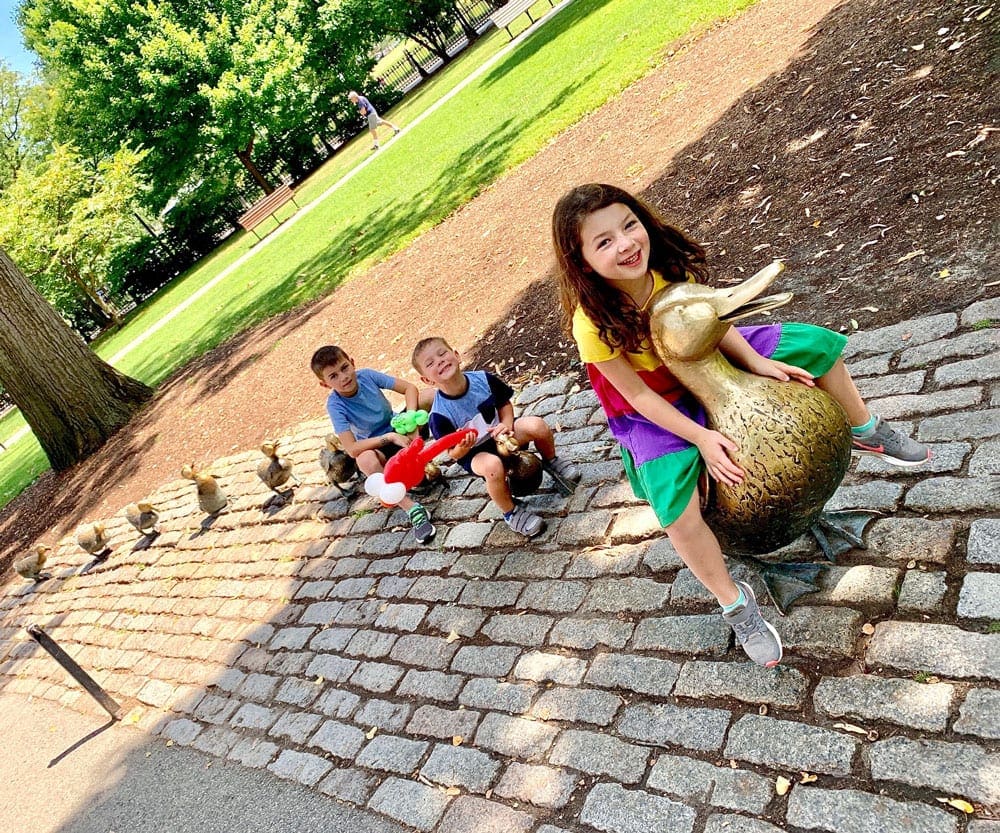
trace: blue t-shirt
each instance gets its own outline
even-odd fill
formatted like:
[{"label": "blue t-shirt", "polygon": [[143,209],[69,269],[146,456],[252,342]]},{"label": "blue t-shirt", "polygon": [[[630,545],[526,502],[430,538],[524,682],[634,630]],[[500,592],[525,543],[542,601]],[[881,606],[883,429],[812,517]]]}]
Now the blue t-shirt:
[{"label": "blue t-shirt", "polygon": [[473,428],[478,432],[476,446],[489,439],[489,429],[499,424],[499,409],[510,401],[514,391],[495,374],[482,371],[470,371],[463,373],[468,385],[466,391],[458,397],[451,397],[439,391],[435,394],[429,418],[429,428],[433,437],[438,438],[461,428]]},{"label": "blue t-shirt", "polygon": [[356,104],[362,116],[366,118],[371,114],[376,113],[375,109],[371,104],[369,100],[364,96],[359,95],[358,100]]},{"label": "blue t-shirt", "polygon": [[336,433],[351,430],[357,440],[380,436],[393,431],[390,423],[393,413],[391,405],[382,391],[394,389],[396,378],[378,371],[362,368],[356,372],[358,390],[355,395],[348,397],[343,396],[335,391],[330,392],[327,402],[327,410]]}]

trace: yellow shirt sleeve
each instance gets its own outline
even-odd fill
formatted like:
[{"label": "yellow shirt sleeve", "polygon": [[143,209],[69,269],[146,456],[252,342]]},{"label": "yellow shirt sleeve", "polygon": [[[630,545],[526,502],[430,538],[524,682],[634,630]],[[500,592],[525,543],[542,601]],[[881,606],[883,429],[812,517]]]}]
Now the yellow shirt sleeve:
[{"label": "yellow shirt sleeve", "polygon": [[613,359],[622,354],[621,350],[612,348],[600,339],[597,327],[585,312],[582,307],[578,306],[574,313],[572,324],[572,334],[579,350],[581,361],[587,364],[597,363]]}]

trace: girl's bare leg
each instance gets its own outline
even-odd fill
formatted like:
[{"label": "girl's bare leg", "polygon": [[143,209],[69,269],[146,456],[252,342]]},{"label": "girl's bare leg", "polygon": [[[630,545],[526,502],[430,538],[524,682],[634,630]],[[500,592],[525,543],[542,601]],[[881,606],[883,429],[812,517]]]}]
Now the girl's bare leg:
[{"label": "girl's bare leg", "polygon": [[817,385],[833,397],[844,409],[852,426],[860,426],[865,424],[871,419],[871,415],[842,359],[838,358],[833,367],[824,375],[816,379]]},{"label": "girl's bare leg", "polygon": [[740,592],[731,577],[717,538],[707,525],[700,510],[698,493],[696,489],[680,517],[666,528],[667,535],[685,564],[695,576],[716,598],[722,607],[735,602]]}]

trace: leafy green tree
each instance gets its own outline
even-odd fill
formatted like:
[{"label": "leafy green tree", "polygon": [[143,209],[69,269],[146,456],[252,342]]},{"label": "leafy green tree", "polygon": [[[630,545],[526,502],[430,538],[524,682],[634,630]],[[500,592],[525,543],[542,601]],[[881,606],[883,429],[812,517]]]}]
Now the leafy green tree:
[{"label": "leafy green tree", "polygon": [[97,357],[34,288],[4,250],[0,247],[0,386],[7,391],[32,429],[54,469],[63,470],[79,462],[100,447],[114,432],[127,423],[153,392],[146,385],[120,373]]},{"label": "leafy green tree", "polygon": [[46,146],[44,130],[32,129],[32,122],[43,122],[39,115],[45,101],[44,90],[41,86],[32,82],[22,74],[9,68],[8,64],[0,58],[0,192],[7,188],[23,165],[39,155]]},{"label": "leafy green tree", "polygon": [[142,187],[137,171],[145,154],[124,148],[92,167],[69,146],[58,144],[42,164],[22,171],[0,198],[0,243],[19,262],[45,297],[70,320],[78,319],[77,311],[82,303],[95,320],[118,323],[121,315],[109,297],[118,287],[108,268],[116,254],[129,246],[143,233],[132,211]]},{"label": "leafy green tree", "polygon": [[382,28],[384,32],[411,39],[422,45],[446,63],[452,59],[447,50],[447,43],[458,27],[462,27],[470,42],[476,39],[477,33],[461,12],[456,0],[358,0],[359,5],[366,11],[360,13],[370,15],[376,26]]}]

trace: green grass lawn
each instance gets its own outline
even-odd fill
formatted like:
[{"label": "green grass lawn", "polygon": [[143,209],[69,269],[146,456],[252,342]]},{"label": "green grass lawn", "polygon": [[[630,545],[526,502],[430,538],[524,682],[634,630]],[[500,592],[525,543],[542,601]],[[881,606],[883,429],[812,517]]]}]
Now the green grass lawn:
[{"label": "green grass lawn", "polygon": [[[510,169],[535,154],[552,138],[660,64],[670,43],[714,19],[729,16],[752,4],[753,0],[576,0],[446,103],[381,150],[371,163],[279,237],[260,249],[170,323],[114,364],[118,369],[155,386],[184,364],[239,332],[274,315],[331,292],[342,281],[398,251]],[[250,250],[253,237],[240,233],[136,311],[123,329],[93,345],[101,357],[108,359]],[[434,78],[420,87],[385,117],[405,128],[505,46],[509,38],[504,31],[491,31]],[[6,503],[47,467],[36,441],[25,439],[0,457],[0,505]],[[316,198],[370,155],[367,132],[343,149],[300,187],[300,205]],[[17,429],[9,417],[0,420],[0,441]]]}]

